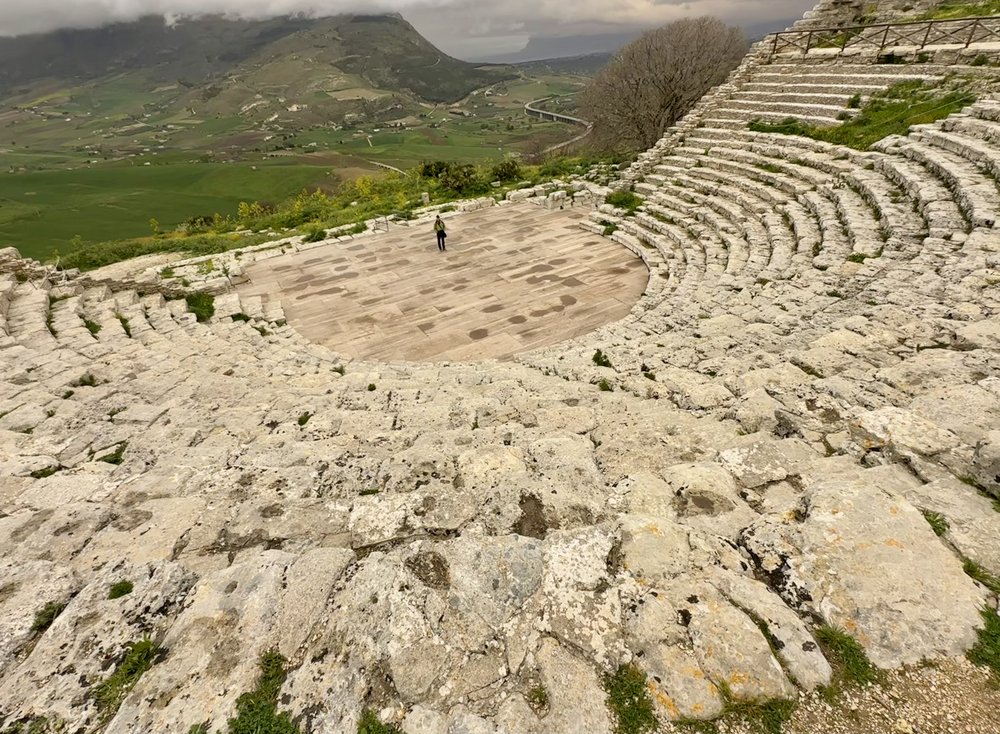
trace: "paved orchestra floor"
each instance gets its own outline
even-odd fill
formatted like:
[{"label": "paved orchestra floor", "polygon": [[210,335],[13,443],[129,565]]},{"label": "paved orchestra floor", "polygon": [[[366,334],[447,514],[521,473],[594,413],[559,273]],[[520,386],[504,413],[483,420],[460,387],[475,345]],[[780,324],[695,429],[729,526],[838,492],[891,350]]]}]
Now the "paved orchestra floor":
[{"label": "paved orchestra floor", "polygon": [[239,288],[241,294],[263,295],[281,302],[289,323],[306,337],[356,359],[431,361],[503,358],[580,335],[626,315],[644,290],[648,274],[641,260],[619,245],[579,228],[578,223],[586,214],[585,210],[550,211],[530,204],[485,209],[447,219],[447,252],[438,252],[431,225],[392,228],[389,232],[268,259],[247,268],[251,281]]}]

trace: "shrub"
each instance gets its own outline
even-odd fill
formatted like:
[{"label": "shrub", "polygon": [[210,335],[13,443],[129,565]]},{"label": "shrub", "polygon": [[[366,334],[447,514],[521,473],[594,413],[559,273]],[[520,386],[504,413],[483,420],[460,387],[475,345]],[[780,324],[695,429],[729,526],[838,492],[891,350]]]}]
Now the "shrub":
[{"label": "shrub", "polygon": [[493,166],[490,170],[490,175],[493,180],[504,182],[514,181],[523,178],[522,170],[519,162],[514,158],[509,157]]},{"label": "shrub", "polygon": [[598,348],[592,356],[592,362],[599,367],[608,368],[614,368],[608,357]]},{"label": "shrub", "polygon": [[309,243],[318,242],[327,238],[327,231],[322,228],[315,228],[306,233],[303,239],[304,242]]},{"label": "shrub", "polygon": [[214,305],[214,295],[204,292],[195,292],[187,295],[185,298],[189,312],[195,314],[197,322],[206,322],[212,318],[215,312]]},{"label": "shrub", "polygon": [[83,375],[75,381],[69,384],[73,387],[82,387],[80,386],[94,387],[100,384],[98,380],[93,374],[88,372]]}]

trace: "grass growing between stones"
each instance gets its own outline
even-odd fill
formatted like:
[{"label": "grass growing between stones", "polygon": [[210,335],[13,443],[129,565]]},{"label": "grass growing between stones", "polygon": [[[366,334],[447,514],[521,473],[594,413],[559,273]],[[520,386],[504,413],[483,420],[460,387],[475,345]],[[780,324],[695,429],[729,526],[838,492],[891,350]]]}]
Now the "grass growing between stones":
[{"label": "grass growing between stones", "polygon": [[603,685],[607,694],[607,704],[614,720],[615,734],[638,734],[655,731],[658,727],[658,721],[654,712],[653,702],[646,686],[646,675],[635,665],[621,665],[614,674],[606,674],[603,678]]},{"label": "grass growing between stones", "polygon": [[99,728],[111,720],[128,694],[132,690],[143,674],[151,668],[162,651],[152,640],[146,638],[137,642],[129,643],[126,648],[125,656],[110,676],[96,686],[91,693],[99,712]]},{"label": "grass growing between stones", "polygon": [[125,596],[131,593],[134,588],[133,583],[127,580],[123,580],[116,583],[111,586],[109,592],[108,599],[111,600],[117,599]]},{"label": "grass growing between stones", "polygon": [[607,195],[604,202],[617,208],[624,209],[630,215],[634,214],[638,207],[643,203],[643,199],[631,191],[617,191]]},{"label": "grass growing between stones", "polygon": [[945,516],[940,513],[926,510],[922,510],[922,514],[934,532],[939,537],[944,535],[949,531],[950,526]]},{"label": "grass growing between stones", "polygon": [[123,459],[124,453],[128,445],[124,440],[117,445],[114,451],[99,457],[96,460],[117,466],[121,464]]},{"label": "grass growing between stones", "polygon": [[399,727],[395,725],[382,723],[374,712],[369,709],[365,709],[362,713],[361,717],[358,723],[358,734],[401,734]]},{"label": "grass growing between stones", "polygon": [[102,326],[98,323],[88,319],[83,319],[85,326],[92,336],[96,338],[97,334],[101,331]]},{"label": "grass growing between stones", "polygon": [[987,0],[980,2],[948,2],[942,3],[935,8],[917,16],[916,20],[940,20],[987,16],[1000,14],[1000,0]]},{"label": "grass growing between stones", "polygon": [[977,643],[967,654],[969,660],[975,664],[987,667],[991,670],[996,681],[1000,684],[1000,616],[994,609],[984,609],[980,612],[984,621],[984,628],[980,631]]},{"label": "grass growing between stones", "polygon": [[992,574],[974,561],[965,557],[963,560],[963,571],[974,580],[981,584],[995,594],[1000,595],[1000,578]]},{"label": "grass growing between stones", "polygon": [[926,86],[920,81],[908,81],[894,85],[884,92],[872,96],[856,116],[840,125],[830,127],[809,125],[792,118],[776,123],[767,123],[757,120],[749,123],[749,129],[755,132],[797,135],[866,151],[876,142],[890,135],[906,135],[911,125],[931,123],[944,118],[975,102],[975,97],[970,91],[963,89],[942,90]]},{"label": "grass growing between stones", "polygon": [[847,688],[879,683],[882,679],[880,671],[872,664],[864,650],[856,640],[843,630],[824,625],[818,628],[815,635],[826,658],[833,670],[830,685],[821,689],[822,696],[829,702],[835,702]]},{"label": "grass growing between stones", "polygon": [[237,716],[228,722],[228,734],[299,734],[300,730],[287,713],[278,712],[277,705],[279,692],[286,678],[286,659],[275,650],[270,650],[263,653],[259,660],[260,673],[254,690],[243,694],[239,697],[236,704]]},{"label": "grass growing between stones", "polygon": [[593,363],[597,366],[607,368],[614,368],[609,358],[599,349],[597,349],[592,357]]},{"label": "grass growing between stones", "polygon": [[32,632],[39,633],[45,632],[52,624],[55,620],[64,610],[66,606],[66,602],[49,602],[36,612],[31,629]]},{"label": "grass growing between stones", "polygon": [[196,320],[201,323],[206,322],[213,317],[215,312],[214,303],[214,295],[202,292],[188,294],[185,298],[189,312],[193,313],[196,317]]}]

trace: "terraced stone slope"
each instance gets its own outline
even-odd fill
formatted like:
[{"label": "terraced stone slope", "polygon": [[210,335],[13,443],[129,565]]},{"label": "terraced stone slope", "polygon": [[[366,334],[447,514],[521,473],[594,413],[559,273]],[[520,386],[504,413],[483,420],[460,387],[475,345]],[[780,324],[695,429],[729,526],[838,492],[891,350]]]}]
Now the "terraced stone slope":
[{"label": "terraced stone slope", "polygon": [[[756,55],[740,71],[622,176],[645,200],[635,216],[603,204],[589,226],[640,254],[652,272],[646,291],[627,317],[588,335],[505,362],[385,363],[353,361],[306,341],[285,323],[279,303],[229,292],[216,298],[214,317],[200,323],[182,300],[164,300],[155,278],[134,288],[72,276],[64,283],[8,249],[0,257],[0,732],[58,720],[67,731],[162,732],[224,731],[241,694],[254,689],[259,654],[275,648],[288,662],[277,705],[306,732],[354,732],[364,708],[401,724],[403,732],[609,732],[614,727],[601,676],[631,662],[643,671],[660,721],[713,718],[734,700],[790,699],[829,683],[832,667],[815,635],[818,625],[841,627],[886,669],[965,653],[976,641],[984,608],[996,608],[996,594],[964,572],[963,564],[1000,575],[1000,360],[999,101],[987,96],[964,112],[863,152],[725,125],[739,108],[753,116],[774,108]],[[98,692],[133,644],[146,638],[160,648],[150,668],[111,706]],[[882,85],[886,66],[856,64],[839,84]],[[771,65],[776,87],[814,59]],[[132,591],[112,599],[111,586],[125,580]]]}]

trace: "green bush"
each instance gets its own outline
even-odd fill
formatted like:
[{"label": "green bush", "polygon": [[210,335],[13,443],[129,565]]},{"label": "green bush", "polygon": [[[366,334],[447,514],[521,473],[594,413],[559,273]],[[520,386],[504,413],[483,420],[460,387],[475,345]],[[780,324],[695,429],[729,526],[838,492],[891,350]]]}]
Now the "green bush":
[{"label": "green bush", "polygon": [[215,312],[214,305],[214,295],[204,292],[197,292],[186,295],[185,299],[187,304],[188,311],[194,314],[198,322],[206,322],[212,318]]},{"label": "green bush", "polygon": [[592,356],[592,362],[597,366],[605,368],[614,368],[609,358],[598,348]]},{"label": "green bush", "polygon": [[520,164],[517,159],[508,157],[501,162],[493,166],[490,171],[490,177],[494,180],[505,182],[519,180],[524,177]]},{"label": "green bush", "polygon": [[307,232],[303,239],[304,242],[309,243],[318,242],[326,239],[327,233],[325,229],[317,227]]}]

